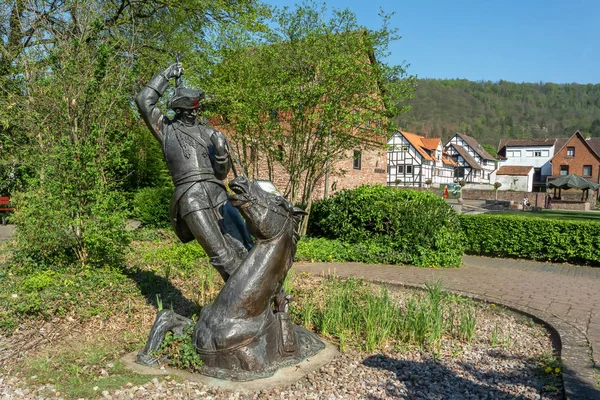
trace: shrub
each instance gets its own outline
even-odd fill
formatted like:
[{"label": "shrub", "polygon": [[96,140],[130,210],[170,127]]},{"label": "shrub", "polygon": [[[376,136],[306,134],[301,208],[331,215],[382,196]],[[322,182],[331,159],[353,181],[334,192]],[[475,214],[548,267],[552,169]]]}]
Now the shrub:
[{"label": "shrub", "polygon": [[200,354],[196,350],[193,339],[193,332],[194,324],[184,326],[181,336],[168,331],[156,355],[159,357],[166,357],[168,365],[173,367],[192,371],[196,372],[200,371],[203,365]]},{"label": "shrub", "polygon": [[600,265],[600,226],[597,222],[566,220],[552,220],[540,218],[497,214],[481,214],[479,215],[461,215],[460,220],[465,236],[466,252],[470,254],[543,260],[581,264]]},{"label": "shrub", "polygon": [[349,252],[363,252],[372,256],[372,262],[407,263],[419,266],[447,267],[460,265],[463,252],[460,226],[455,212],[443,199],[431,193],[397,189],[381,186],[363,186],[352,190],[345,190],[330,198],[316,202],[313,206],[309,222],[309,234],[314,237],[321,237],[340,240],[351,245]]},{"label": "shrub", "polygon": [[141,189],[135,194],[133,202],[133,217],[139,219],[142,224],[147,227],[166,227],[170,224],[169,207],[173,191],[173,187],[150,187]]},{"label": "shrub", "polygon": [[34,269],[41,267],[55,268],[73,263],[82,265],[101,266],[107,265],[116,266],[121,265],[130,242],[130,235],[124,230],[126,219],[126,206],[120,193],[107,191],[90,194],[89,203],[81,205],[75,204],[77,199],[67,199],[44,189],[32,189],[27,192],[15,195],[16,210],[13,221],[19,226],[16,232],[14,243],[14,263],[23,267],[30,267]]}]

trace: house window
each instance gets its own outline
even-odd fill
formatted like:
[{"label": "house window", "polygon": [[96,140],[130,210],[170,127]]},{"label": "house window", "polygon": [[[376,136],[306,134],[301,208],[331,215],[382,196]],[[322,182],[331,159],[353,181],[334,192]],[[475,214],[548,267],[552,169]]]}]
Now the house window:
[{"label": "house window", "polygon": [[541,157],[542,155],[542,151],[534,151],[534,157]]},{"label": "house window", "polygon": [[456,167],[454,170],[454,177],[459,178],[463,178],[465,175],[465,167]]},{"label": "house window", "polygon": [[514,157],[521,157],[521,150],[509,150],[511,151],[507,151],[506,154],[507,158]]},{"label": "house window", "polygon": [[406,165],[406,174],[408,175],[412,175],[413,171],[413,166],[411,165]]},{"label": "house window", "polygon": [[567,155],[565,156],[570,157],[574,157],[575,155],[575,148],[573,147],[567,147]]},{"label": "house window", "polygon": [[404,173],[404,165],[400,165],[396,168],[398,168],[397,173],[398,174],[403,175]]},{"label": "house window", "polygon": [[568,175],[569,173],[569,166],[567,165],[561,165],[560,168],[560,175]]},{"label": "house window", "polygon": [[359,150],[354,150],[353,161],[353,168],[356,169],[360,170],[361,168],[361,151]]},{"label": "house window", "polygon": [[590,165],[584,165],[583,168],[583,176],[587,177],[591,177],[592,173],[592,166]]},{"label": "house window", "polygon": [[397,145],[396,144],[395,149],[401,152],[408,152],[409,148],[409,146],[407,145]]}]

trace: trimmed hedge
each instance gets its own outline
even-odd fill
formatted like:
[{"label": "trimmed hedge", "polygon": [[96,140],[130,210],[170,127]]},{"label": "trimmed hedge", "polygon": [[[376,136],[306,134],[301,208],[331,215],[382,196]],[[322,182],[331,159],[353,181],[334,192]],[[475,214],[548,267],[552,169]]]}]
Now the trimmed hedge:
[{"label": "trimmed hedge", "polygon": [[355,189],[342,191],[330,198],[315,202],[311,211],[308,230],[310,236],[338,240],[351,247],[350,253],[357,254],[350,259],[363,258],[360,261],[435,267],[455,267],[460,266],[463,253],[463,241],[459,223],[456,213],[442,198],[431,193],[397,189],[378,185],[379,186],[362,186]]},{"label": "trimmed hedge", "polygon": [[556,220],[512,215],[492,214],[481,214],[477,215],[460,215],[459,217],[465,236],[465,250],[468,254],[503,257],[521,258],[546,261],[566,262],[584,265],[600,265],[600,224],[596,222],[568,220]]}]

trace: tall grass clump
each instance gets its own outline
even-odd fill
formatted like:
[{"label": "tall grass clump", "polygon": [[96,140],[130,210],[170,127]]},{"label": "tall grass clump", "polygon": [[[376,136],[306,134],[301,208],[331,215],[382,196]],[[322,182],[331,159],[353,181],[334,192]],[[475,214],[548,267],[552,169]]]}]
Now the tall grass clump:
[{"label": "tall grass clump", "polygon": [[427,284],[424,291],[398,298],[394,297],[386,287],[379,287],[353,279],[344,280],[334,277],[323,279],[320,290],[308,292],[295,291],[300,300],[292,304],[292,312],[298,322],[309,328],[313,328],[322,335],[338,341],[342,350],[350,344],[369,352],[384,348],[389,345],[402,344],[416,345],[424,349],[439,349],[442,339],[446,337],[468,342],[472,339],[476,322],[475,309],[467,304],[459,304],[443,291],[440,282]]},{"label": "tall grass clump", "polygon": [[310,236],[338,240],[348,244],[358,252],[370,255],[373,261],[396,264],[407,264],[430,267],[456,267],[460,265],[463,253],[462,233],[456,213],[442,198],[431,193],[378,186],[361,186],[355,189],[342,191],[335,196],[313,203],[308,229]]}]

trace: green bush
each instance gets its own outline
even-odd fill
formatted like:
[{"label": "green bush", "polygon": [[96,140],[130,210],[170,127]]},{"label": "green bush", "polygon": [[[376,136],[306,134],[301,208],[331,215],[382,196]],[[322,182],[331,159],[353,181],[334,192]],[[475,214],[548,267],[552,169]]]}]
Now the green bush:
[{"label": "green bush", "polygon": [[133,202],[133,217],[139,219],[142,224],[147,227],[166,227],[170,224],[169,207],[173,191],[173,187],[150,187],[141,189],[135,194]]},{"label": "green bush", "polygon": [[470,254],[503,257],[509,257],[593,265],[600,265],[600,224],[596,222],[568,220],[555,220],[531,217],[525,217],[514,215],[490,214],[461,215],[460,220],[465,236],[466,252]]},{"label": "green bush", "polygon": [[20,193],[14,196],[17,211],[14,216],[14,221],[19,227],[16,232],[14,243],[15,248],[13,262],[19,266],[35,269],[45,267],[54,269],[74,263],[82,265],[101,266],[107,265],[121,266],[130,242],[130,236],[124,228],[127,214],[125,210],[126,206],[120,193],[106,191],[89,194],[88,204],[79,204],[76,199],[62,197],[44,189],[32,189],[25,193]]},{"label": "green bush", "polygon": [[345,190],[330,198],[316,202],[313,206],[309,222],[309,236],[338,240],[347,244],[348,253],[354,257],[368,259],[363,261],[399,264],[406,263],[418,266],[455,267],[460,265],[463,252],[461,230],[456,213],[442,198],[431,193],[397,189],[381,186],[362,186],[352,190]]}]

